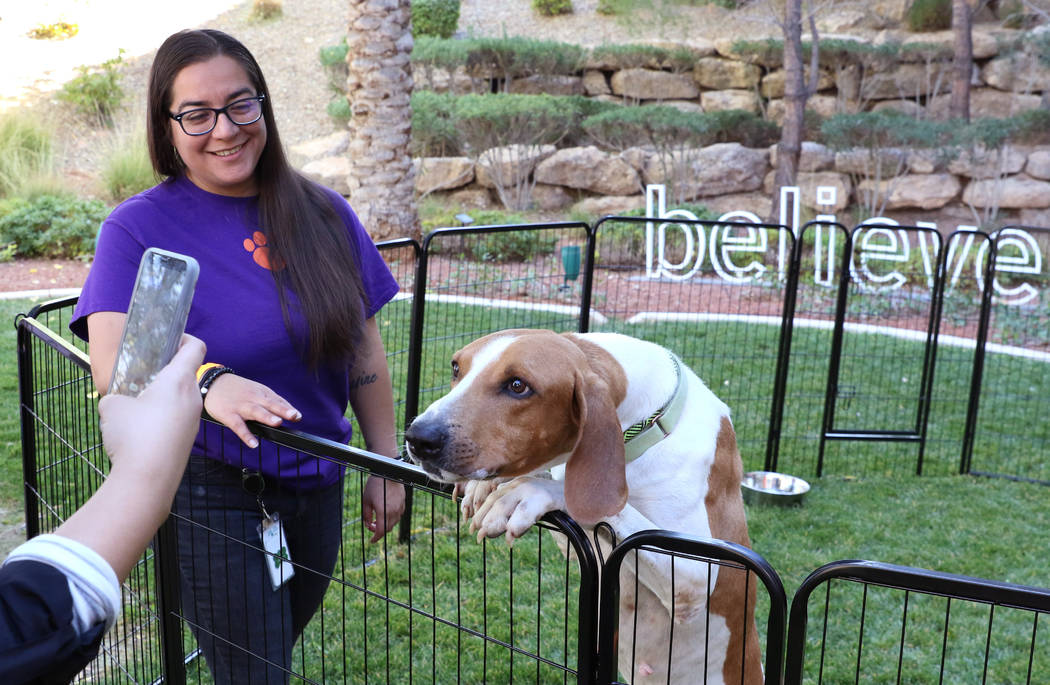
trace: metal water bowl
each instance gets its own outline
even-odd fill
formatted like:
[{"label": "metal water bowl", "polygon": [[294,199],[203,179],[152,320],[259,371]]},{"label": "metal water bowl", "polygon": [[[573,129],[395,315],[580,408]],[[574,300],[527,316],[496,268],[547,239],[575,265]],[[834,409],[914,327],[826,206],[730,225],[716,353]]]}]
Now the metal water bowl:
[{"label": "metal water bowl", "polygon": [[810,487],[809,483],[800,478],[782,473],[763,471],[753,471],[745,474],[741,483],[743,498],[748,504],[785,506],[800,505]]}]

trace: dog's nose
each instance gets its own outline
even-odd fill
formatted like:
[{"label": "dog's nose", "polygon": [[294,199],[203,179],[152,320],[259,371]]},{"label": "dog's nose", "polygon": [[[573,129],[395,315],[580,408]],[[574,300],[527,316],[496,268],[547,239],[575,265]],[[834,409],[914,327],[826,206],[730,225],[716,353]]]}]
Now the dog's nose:
[{"label": "dog's nose", "polygon": [[409,446],[411,454],[421,461],[430,461],[439,458],[447,441],[447,433],[443,426],[430,422],[413,421],[405,432],[405,439]]}]

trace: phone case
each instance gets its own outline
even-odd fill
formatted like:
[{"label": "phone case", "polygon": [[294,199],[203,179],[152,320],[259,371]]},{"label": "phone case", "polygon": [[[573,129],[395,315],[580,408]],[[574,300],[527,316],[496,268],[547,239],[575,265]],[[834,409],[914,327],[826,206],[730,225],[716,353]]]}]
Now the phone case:
[{"label": "phone case", "polygon": [[137,396],[174,355],[185,328],[199,270],[198,263],[192,257],[156,248],[147,248],[141,260],[109,388],[109,393]]}]

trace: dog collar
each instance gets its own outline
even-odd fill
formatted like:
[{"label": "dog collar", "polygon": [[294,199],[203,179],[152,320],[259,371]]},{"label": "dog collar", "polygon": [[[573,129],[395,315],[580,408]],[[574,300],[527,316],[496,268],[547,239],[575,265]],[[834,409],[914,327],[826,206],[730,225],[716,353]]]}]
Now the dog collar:
[{"label": "dog collar", "polygon": [[680,363],[675,356],[671,354],[676,376],[676,386],[671,398],[659,409],[647,418],[634,424],[624,431],[625,461],[630,462],[637,458],[654,445],[668,436],[672,432],[680,417],[684,407],[687,394]]}]

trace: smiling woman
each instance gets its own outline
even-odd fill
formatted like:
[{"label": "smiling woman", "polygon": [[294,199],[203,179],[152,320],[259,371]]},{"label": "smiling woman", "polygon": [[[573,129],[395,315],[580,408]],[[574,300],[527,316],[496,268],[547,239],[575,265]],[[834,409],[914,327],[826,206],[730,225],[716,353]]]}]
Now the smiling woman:
[{"label": "smiling woman", "polygon": [[231,57],[219,55],[208,60],[186,66],[176,76],[171,88],[171,133],[176,152],[187,171],[187,175],[200,189],[220,195],[244,197],[257,193],[255,169],[267,140],[267,128],[262,116],[262,95],[257,93],[243,67]]}]

